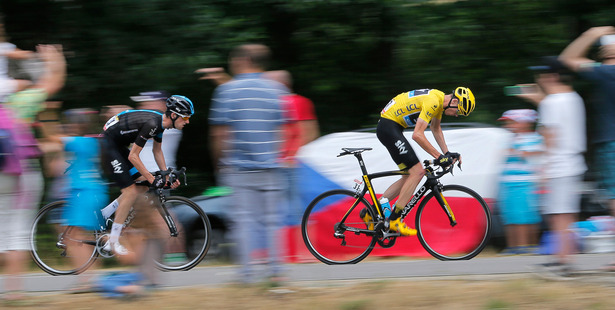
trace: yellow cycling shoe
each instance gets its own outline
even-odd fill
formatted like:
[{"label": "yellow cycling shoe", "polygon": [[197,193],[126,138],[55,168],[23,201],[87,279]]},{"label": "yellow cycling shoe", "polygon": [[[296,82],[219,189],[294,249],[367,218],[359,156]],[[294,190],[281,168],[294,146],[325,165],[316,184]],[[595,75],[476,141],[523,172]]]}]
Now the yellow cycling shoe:
[{"label": "yellow cycling shoe", "polygon": [[360,212],[360,218],[367,224],[367,228],[370,230],[373,230],[374,228],[374,224],[373,219],[369,213],[367,212],[367,208],[363,208]]},{"label": "yellow cycling shoe", "polygon": [[409,228],[403,221],[402,223],[401,217],[391,221],[389,223],[389,228],[390,230],[400,232],[401,235],[406,236],[413,236],[417,235],[417,230],[415,229]]}]

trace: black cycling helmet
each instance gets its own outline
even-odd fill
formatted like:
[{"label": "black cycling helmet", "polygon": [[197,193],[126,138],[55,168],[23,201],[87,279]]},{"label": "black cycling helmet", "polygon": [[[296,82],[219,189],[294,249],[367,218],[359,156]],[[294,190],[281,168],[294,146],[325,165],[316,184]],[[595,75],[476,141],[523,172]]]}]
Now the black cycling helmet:
[{"label": "black cycling helmet", "polygon": [[184,96],[178,95],[173,95],[166,100],[167,111],[175,113],[183,117],[191,117],[194,113],[194,107],[192,101],[188,98]]}]

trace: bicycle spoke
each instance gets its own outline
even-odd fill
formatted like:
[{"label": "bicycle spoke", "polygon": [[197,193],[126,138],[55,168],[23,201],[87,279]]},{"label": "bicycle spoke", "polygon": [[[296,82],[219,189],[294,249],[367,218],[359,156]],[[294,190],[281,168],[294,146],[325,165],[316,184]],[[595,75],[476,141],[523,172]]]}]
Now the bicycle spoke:
[{"label": "bicycle spoke", "polygon": [[30,237],[31,254],[35,262],[41,269],[50,274],[55,275],[66,275],[79,273],[88,268],[93,262],[97,254],[93,245],[95,238],[95,233],[84,231],[77,228],[69,227],[63,225],[62,214],[65,202],[59,201],[50,204],[42,208],[37,215],[31,230]]},{"label": "bicycle spoke", "polygon": [[356,208],[350,212],[342,226],[338,224],[356,200],[352,192],[343,190],[328,192],[316,198],[307,208],[303,218],[302,227],[302,232],[306,245],[315,257],[328,264],[340,264],[355,263],[366,257],[371,251],[376,241],[375,237],[356,230],[365,230],[370,226],[376,225],[372,221],[364,222],[360,217],[361,210],[368,207],[367,201],[362,200]]},{"label": "bicycle spoke", "polygon": [[181,197],[174,196],[168,198],[165,204],[177,230],[177,236],[172,236],[168,225],[164,222],[162,216],[157,224],[159,235],[160,255],[157,256],[157,265],[164,270],[188,270],[199,264],[206,254],[210,244],[211,236],[211,226],[208,218],[198,205],[188,199]]},{"label": "bicycle spoke", "polygon": [[417,211],[416,224],[419,235],[419,239],[427,251],[434,256],[443,260],[455,260],[472,258],[482,250],[489,238],[491,222],[490,213],[488,208],[480,196],[465,187],[454,185],[445,186],[442,193],[456,221],[451,224],[451,220],[436,198],[431,194],[426,197]]}]

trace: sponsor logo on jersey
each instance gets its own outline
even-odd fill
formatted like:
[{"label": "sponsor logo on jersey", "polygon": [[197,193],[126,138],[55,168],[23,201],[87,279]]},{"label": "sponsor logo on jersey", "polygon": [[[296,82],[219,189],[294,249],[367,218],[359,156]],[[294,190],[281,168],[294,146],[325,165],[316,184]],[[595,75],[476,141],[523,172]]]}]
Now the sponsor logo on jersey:
[{"label": "sponsor logo on jersey", "polygon": [[121,163],[117,160],[113,160],[111,163],[113,167],[114,174],[119,174],[123,173],[122,166],[121,168]]},{"label": "sponsor logo on jersey", "polygon": [[409,151],[406,148],[405,143],[400,140],[398,140],[395,144],[395,145],[399,150],[399,154],[405,154]]},{"label": "sponsor logo on jersey", "polygon": [[154,136],[155,133],[157,129],[157,126],[155,127],[154,128],[150,130],[149,134],[150,136]]},{"label": "sponsor logo on jersey", "polygon": [[114,125],[119,122],[119,118],[117,116],[113,116],[106,122],[103,128],[103,130],[107,131],[106,130]]},{"label": "sponsor logo on jersey", "polygon": [[133,129],[131,130],[124,131],[122,130],[121,129],[120,134],[123,135],[134,132],[138,131],[138,129]]},{"label": "sponsor logo on jersey", "polygon": [[381,112],[381,113],[385,113],[390,107],[396,103],[394,99],[390,100],[386,106],[385,106]]}]

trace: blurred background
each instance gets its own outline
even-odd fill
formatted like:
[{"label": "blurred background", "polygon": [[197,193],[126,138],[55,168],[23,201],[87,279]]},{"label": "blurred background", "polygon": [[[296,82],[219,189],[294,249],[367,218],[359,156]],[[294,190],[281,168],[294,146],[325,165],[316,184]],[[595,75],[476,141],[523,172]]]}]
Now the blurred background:
[{"label": "blurred background", "polygon": [[[615,2],[604,0],[399,1],[395,0],[339,0],[319,1],[297,0],[232,0],[116,0],[98,1],[76,0],[1,0],[0,6],[9,40],[21,49],[34,50],[39,43],[58,43],[64,46],[68,63],[68,78],[66,86],[54,100],[63,101],[62,109],[77,108],[97,108],[107,105],[131,104],[129,97],[142,91],[163,89],[173,94],[186,95],[196,103],[196,114],[185,132],[178,154],[178,164],[199,177],[192,177],[185,194],[190,196],[212,185],[214,181],[208,148],[207,116],[214,85],[207,81],[197,81],[196,68],[226,66],[228,52],[235,45],[248,42],[264,43],[272,48],[274,61],[271,69],[285,69],[292,73],[296,92],[313,100],[321,128],[322,134],[375,126],[381,109],[396,94],[417,88],[435,88],[448,92],[460,85],[470,87],[476,94],[478,105],[471,117],[460,121],[494,123],[504,110],[516,108],[532,108],[529,104],[513,97],[503,96],[503,87],[534,80],[528,66],[536,64],[540,56],[557,54],[583,31],[592,26],[615,24]],[[587,85],[578,84],[576,88],[585,98]]]}]

